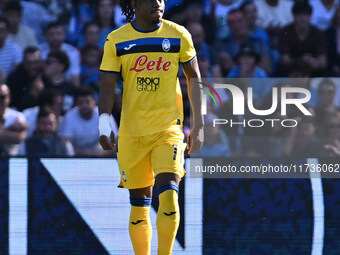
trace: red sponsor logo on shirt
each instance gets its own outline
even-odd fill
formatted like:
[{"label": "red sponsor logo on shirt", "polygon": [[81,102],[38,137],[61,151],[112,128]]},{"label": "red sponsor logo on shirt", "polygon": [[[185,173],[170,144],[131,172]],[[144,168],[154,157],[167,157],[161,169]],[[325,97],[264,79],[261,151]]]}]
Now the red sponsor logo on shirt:
[{"label": "red sponsor logo on shirt", "polygon": [[159,71],[164,70],[162,71],[167,71],[169,70],[171,65],[171,61],[167,61],[165,62],[164,63],[163,58],[164,57],[160,56],[157,61],[151,60],[150,61],[147,55],[142,55],[137,58],[133,67],[129,69],[130,71],[141,72],[145,70],[149,71],[153,71],[154,70]]}]

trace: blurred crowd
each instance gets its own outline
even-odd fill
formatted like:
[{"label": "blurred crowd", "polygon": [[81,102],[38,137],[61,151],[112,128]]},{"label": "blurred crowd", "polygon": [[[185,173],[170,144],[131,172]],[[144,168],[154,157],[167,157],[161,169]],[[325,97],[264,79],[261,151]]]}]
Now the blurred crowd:
[{"label": "blurred crowd", "polygon": [[[288,112],[289,117],[300,121],[296,128],[275,128],[265,129],[222,127],[210,128],[213,118],[225,118],[226,113],[231,112],[232,102],[230,95],[225,94],[222,107],[211,107],[211,111],[206,117],[206,144],[202,153],[231,156],[245,155],[254,156],[292,156],[329,155],[322,145],[327,144],[340,145],[340,95],[338,79],[320,79],[313,83],[313,77],[340,77],[340,6],[336,0],[168,0],[164,18],[185,26],[191,34],[196,50],[202,78],[258,78],[279,77],[300,78],[301,83],[287,82],[279,86],[299,86],[310,90],[313,98],[307,105],[313,114],[309,117],[297,115],[295,111]],[[127,23],[117,0],[34,0],[28,1],[0,0],[0,149],[1,155],[66,156],[102,156],[111,155],[102,150],[98,143],[98,94],[99,68],[106,36],[112,31]],[[260,109],[270,106],[271,88],[263,81],[254,86],[254,104]],[[112,115],[111,125],[116,134],[119,126],[123,85],[121,81],[115,91],[115,103]],[[184,73],[178,72],[183,95],[185,116],[184,129],[187,134],[190,129],[190,110]],[[282,118],[281,114],[275,113],[277,118]],[[240,88],[246,91],[247,84]]]}]

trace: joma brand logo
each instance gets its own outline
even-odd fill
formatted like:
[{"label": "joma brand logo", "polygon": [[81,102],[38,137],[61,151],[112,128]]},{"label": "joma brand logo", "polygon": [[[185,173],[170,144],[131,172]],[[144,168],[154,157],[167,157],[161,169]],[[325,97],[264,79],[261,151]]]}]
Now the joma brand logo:
[{"label": "joma brand logo", "polygon": [[144,55],[142,55],[137,58],[133,67],[129,69],[130,71],[141,72],[145,70],[150,71],[156,70],[157,71],[167,71],[169,70],[171,65],[171,61],[167,61],[165,63],[162,56],[159,57],[158,60],[149,60],[148,56]]}]

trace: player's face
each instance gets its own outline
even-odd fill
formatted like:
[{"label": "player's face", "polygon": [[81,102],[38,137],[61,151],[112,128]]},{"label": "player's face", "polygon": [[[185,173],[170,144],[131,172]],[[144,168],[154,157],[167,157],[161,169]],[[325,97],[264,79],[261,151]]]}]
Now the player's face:
[{"label": "player's face", "polygon": [[165,6],[164,0],[135,0],[135,5],[136,19],[139,18],[143,20],[144,22],[155,25],[159,23],[161,20],[164,12]]}]

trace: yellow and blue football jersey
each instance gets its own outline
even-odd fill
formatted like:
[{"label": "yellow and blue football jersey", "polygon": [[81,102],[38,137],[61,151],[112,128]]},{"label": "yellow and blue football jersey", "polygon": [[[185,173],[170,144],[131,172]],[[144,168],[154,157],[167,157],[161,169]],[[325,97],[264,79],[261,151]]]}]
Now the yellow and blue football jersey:
[{"label": "yellow and blue football jersey", "polygon": [[120,73],[123,79],[123,101],[120,126],[119,131],[119,136],[142,136],[157,133],[167,129],[172,125],[180,124],[183,119],[183,111],[182,96],[179,83],[177,76],[179,71],[180,63],[185,63],[195,59],[196,53],[189,32],[183,27],[167,20],[163,20],[160,24],[151,31],[143,31],[136,27],[133,22],[125,25],[109,34],[106,40],[102,62],[100,68],[101,72],[116,72]]}]

